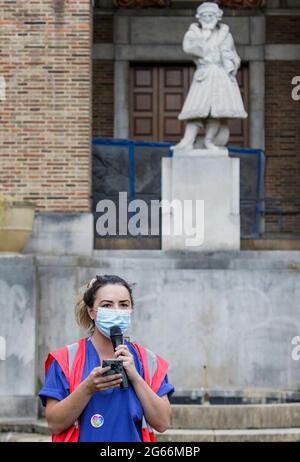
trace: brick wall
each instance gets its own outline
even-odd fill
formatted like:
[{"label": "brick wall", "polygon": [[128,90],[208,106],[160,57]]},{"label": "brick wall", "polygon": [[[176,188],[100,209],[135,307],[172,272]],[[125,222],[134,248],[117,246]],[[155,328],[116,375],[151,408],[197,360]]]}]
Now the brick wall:
[{"label": "brick wall", "polygon": [[[291,83],[293,77],[300,74],[300,61],[266,61],[266,97],[265,118],[266,140],[266,181],[265,185],[266,196],[271,199],[267,203],[266,231],[276,233],[280,230],[279,221],[282,214],[281,231],[285,233],[299,235],[300,231],[300,102],[293,101],[291,94],[293,87]],[[299,43],[299,36],[300,17],[267,17],[267,43]]]},{"label": "brick wall", "polygon": [[93,42],[96,43],[112,43],[113,41],[113,18],[112,14],[95,14],[94,17],[93,38]]},{"label": "brick wall", "polygon": [[[114,62],[111,60],[94,60],[93,61],[93,136],[102,137],[113,137],[114,103]],[[113,16],[96,14],[94,17],[94,44],[113,43]]]},{"label": "brick wall", "polygon": [[113,95],[113,91],[114,65],[113,61],[94,60],[93,67],[93,136],[104,137],[113,137],[114,100]]},{"label": "brick wall", "polygon": [[266,16],[266,39],[267,43],[278,44],[283,44],[281,43],[289,44],[300,43],[300,16],[297,15],[293,16]]},{"label": "brick wall", "polygon": [[0,101],[0,168],[1,176],[0,193],[10,194],[18,198],[35,202],[39,211],[90,211],[90,147],[91,125],[91,21],[90,0],[73,1],[43,0],[34,0],[6,1],[0,0],[0,74],[6,79],[6,101]]}]

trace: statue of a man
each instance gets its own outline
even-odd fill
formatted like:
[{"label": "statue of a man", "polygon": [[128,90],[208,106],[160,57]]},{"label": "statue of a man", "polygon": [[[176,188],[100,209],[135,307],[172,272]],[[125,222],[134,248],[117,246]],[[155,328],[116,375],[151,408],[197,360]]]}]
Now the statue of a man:
[{"label": "statue of a man", "polygon": [[184,137],[173,149],[192,149],[197,136],[199,127],[204,127],[205,133],[203,144],[205,149],[219,149],[227,145],[229,138],[228,118],[247,118],[236,77],[241,61],[235,49],[234,42],[228,25],[221,23],[223,12],[216,3],[206,2],[198,6],[196,17],[200,23],[192,23],[184,37],[183,44],[183,50],[193,57],[196,67],[191,86],[181,112],[177,119],[187,121]]}]

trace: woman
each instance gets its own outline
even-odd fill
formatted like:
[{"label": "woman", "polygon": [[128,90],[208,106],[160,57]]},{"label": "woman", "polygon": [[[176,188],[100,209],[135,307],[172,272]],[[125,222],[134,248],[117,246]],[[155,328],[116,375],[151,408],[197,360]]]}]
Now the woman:
[{"label": "woman", "polygon": [[197,68],[194,74],[191,86],[178,119],[187,121],[184,138],[171,149],[192,149],[200,126],[205,126],[205,136],[203,141],[205,149],[215,149],[219,146],[225,146],[229,139],[228,119],[241,118],[246,118],[247,116],[236,79],[236,75],[240,65],[240,59],[236,52],[232,36],[227,25],[220,23],[223,13],[216,3],[206,2],[198,7],[196,16],[198,23],[192,23],[184,37],[183,44],[183,50],[193,58]]},{"label": "woman", "polygon": [[[77,321],[81,327],[89,329],[91,335],[74,344],[49,354],[45,364],[46,376],[44,385],[39,395],[46,408],[46,416],[53,441],[124,442],[155,441],[153,430],[163,432],[170,426],[171,408],[168,397],[174,392],[174,388],[168,381],[167,371],[168,363],[153,352],[127,340],[114,351],[110,336],[110,327],[117,324],[123,333],[129,328],[133,309],[132,287],[123,279],[112,274],[94,277],[87,286],[83,294],[79,295],[75,309]],[[120,388],[122,374],[104,375],[111,367],[101,367],[103,359],[121,358],[129,383],[128,388]]]}]

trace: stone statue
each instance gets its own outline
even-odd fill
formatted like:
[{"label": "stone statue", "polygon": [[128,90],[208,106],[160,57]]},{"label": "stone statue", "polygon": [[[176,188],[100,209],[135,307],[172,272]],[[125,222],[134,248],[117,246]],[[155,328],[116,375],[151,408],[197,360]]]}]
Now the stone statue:
[{"label": "stone statue", "polygon": [[216,3],[205,2],[197,8],[196,18],[200,22],[191,24],[184,37],[183,44],[183,51],[192,56],[196,65],[196,69],[191,86],[178,119],[187,121],[183,139],[171,149],[185,151],[192,150],[200,127],[205,127],[205,136],[200,147],[214,151],[222,149],[228,144],[229,134],[228,118],[247,118],[236,77],[241,61],[235,49],[234,42],[228,26],[220,22],[222,18],[223,12]]}]

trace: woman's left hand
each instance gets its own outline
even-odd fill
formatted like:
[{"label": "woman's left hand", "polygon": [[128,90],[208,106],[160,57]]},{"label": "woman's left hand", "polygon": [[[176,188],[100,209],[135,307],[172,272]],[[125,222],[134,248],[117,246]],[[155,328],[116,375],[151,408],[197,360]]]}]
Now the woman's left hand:
[{"label": "woman's left hand", "polygon": [[122,359],[123,363],[123,366],[126,371],[129,380],[132,382],[138,378],[140,377],[136,369],[133,355],[130,352],[127,346],[128,345],[123,344],[118,346],[117,347],[115,353],[116,358],[121,359]]}]

